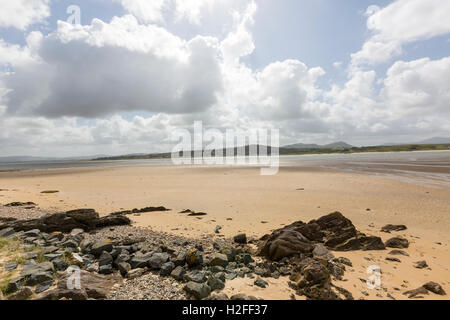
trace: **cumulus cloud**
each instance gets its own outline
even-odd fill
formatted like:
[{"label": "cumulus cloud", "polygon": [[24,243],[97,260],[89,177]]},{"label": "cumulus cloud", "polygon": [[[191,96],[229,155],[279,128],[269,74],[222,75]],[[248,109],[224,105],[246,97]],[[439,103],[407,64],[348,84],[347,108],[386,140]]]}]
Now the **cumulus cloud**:
[{"label": "cumulus cloud", "polygon": [[12,27],[21,30],[26,30],[30,25],[41,22],[50,16],[49,0],[2,0],[0,3],[1,8],[0,13],[0,27]]},{"label": "cumulus cloud", "polygon": [[388,70],[386,79],[384,81],[384,87],[381,92],[384,101],[389,102],[393,111],[401,115],[450,114],[450,109],[449,105],[450,99],[450,56],[439,60],[432,60],[426,58],[408,62],[398,61]]},{"label": "cumulus cloud", "polygon": [[246,2],[248,1],[236,0],[150,0],[113,0],[120,3],[121,3],[125,10],[139,19],[139,21],[146,23],[163,23],[167,22],[165,17],[169,13],[174,13],[172,18],[176,21],[185,20],[194,25],[200,25],[204,14],[208,14],[214,11],[218,11],[230,8],[241,2]]},{"label": "cumulus cloud", "polygon": [[381,9],[375,6],[370,6],[365,14],[368,16],[367,27],[372,33],[370,39],[365,43],[360,51],[352,55],[352,63],[356,66],[364,64],[372,65],[387,61],[401,53],[403,45],[420,40],[426,40],[437,36],[444,35],[450,32],[450,19],[447,18],[450,14],[450,2],[446,0],[396,0],[396,1]]},{"label": "cumulus cloud", "polygon": [[122,111],[143,111],[173,113],[189,113],[208,109],[216,100],[216,93],[221,90],[221,77],[218,56],[218,42],[212,38],[198,36],[189,41],[185,41],[154,25],[140,25],[134,17],[129,15],[121,18],[114,18],[109,24],[95,19],[90,26],[76,26],[63,22],[59,22],[58,29],[53,33],[28,46],[24,51],[37,51],[40,59],[26,64],[13,64],[15,72],[1,77],[6,87],[12,89],[7,96],[8,113],[16,114],[34,114],[49,117],[72,116],[89,117],[99,117]]}]

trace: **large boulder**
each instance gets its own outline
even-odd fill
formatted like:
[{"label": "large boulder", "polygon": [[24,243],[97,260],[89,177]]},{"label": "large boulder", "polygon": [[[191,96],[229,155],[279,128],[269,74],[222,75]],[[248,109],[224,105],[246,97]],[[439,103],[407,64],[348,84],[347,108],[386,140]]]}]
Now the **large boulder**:
[{"label": "large boulder", "polygon": [[65,298],[75,300],[100,299],[107,299],[112,288],[115,284],[120,283],[121,279],[120,277],[99,275],[82,270],[80,272],[80,289],[68,287],[68,284],[73,283],[68,279],[71,275],[67,273],[62,273],[57,285],[56,289],[42,293],[35,298],[38,300],[49,300]]},{"label": "large boulder", "polygon": [[16,232],[21,231],[39,230],[46,233],[59,232],[69,233],[74,229],[92,230],[96,228],[120,225],[127,225],[131,224],[131,220],[125,216],[119,215],[100,217],[96,211],[92,209],[79,209],[61,213],[48,214],[36,219],[10,221],[0,225],[0,230],[11,228]]},{"label": "large boulder", "polygon": [[207,298],[211,293],[211,288],[207,285],[203,283],[189,282],[188,282],[184,288],[185,291],[197,299],[200,300]]},{"label": "large boulder", "polygon": [[409,241],[406,239],[399,237],[395,237],[390,239],[386,242],[386,247],[393,248],[401,249],[405,249],[409,247]]},{"label": "large boulder", "polygon": [[380,237],[367,236],[357,230],[350,220],[346,218],[339,212],[336,212],[312,221],[307,224],[300,221],[278,230],[263,238],[263,243],[261,247],[260,254],[270,259],[276,261],[286,257],[302,254],[309,256],[313,255],[313,251],[317,244],[324,244],[328,249],[338,251],[367,250],[384,250],[385,247]]}]

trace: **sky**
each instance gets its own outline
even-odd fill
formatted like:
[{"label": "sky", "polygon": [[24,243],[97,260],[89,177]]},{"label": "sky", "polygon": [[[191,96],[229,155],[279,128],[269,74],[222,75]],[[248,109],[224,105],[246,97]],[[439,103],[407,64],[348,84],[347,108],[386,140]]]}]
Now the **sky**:
[{"label": "sky", "polygon": [[205,128],[247,130],[256,128],[279,129],[281,144],[300,143],[328,143],[342,140],[357,146],[420,141],[432,137],[450,137],[450,0],[314,0],[14,0],[0,0],[0,156],[79,156],[103,154],[111,155],[170,151],[173,145],[172,133],[181,128],[191,129],[196,121],[202,121]]}]

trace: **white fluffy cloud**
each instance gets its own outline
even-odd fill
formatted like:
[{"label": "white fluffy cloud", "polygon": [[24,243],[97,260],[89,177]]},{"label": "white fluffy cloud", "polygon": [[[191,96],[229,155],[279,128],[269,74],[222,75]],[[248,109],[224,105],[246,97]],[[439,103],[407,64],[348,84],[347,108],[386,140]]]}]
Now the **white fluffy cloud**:
[{"label": "white fluffy cloud", "polygon": [[397,62],[390,68],[384,81],[384,87],[381,93],[384,101],[390,104],[391,111],[404,116],[405,115],[450,114],[450,57],[434,61],[427,58],[409,62],[405,62],[401,61]]},{"label": "white fluffy cloud", "polygon": [[363,64],[375,64],[386,61],[396,56],[402,52],[402,45],[421,40],[426,40],[436,36],[448,34],[450,30],[450,1],[446,0],[397,0],[385,7],[381,9],[374,6],[369,7],[366,14],[368,15],[367,26],[372,33],[371,38],[365,43],[360,51],[352,55],[353,64],[357,66]]},{"label": "white fluffy cloud", "polygon": [[228,8],[232,6],[239,1],[243,3],[247,1],[233,0],[113,0],[120,3],[121,3],[125,10],[137,17],[142,22],[149,23],[153,23],[157,22],[161,23],[166,22],[165,13],[175,13],[173,18],[177,21],[185,19],[190,23],[199,25],[201,23],[203,15],[210,13],[214,10],[223,9],[225,5]]},{"label": "white fluffy cloud", "polygon": [[90,26],[76,26],[60,21],[57,31],[30,44],[23,51],[37,52],[40,58],[25,64],[13,64],[14,73],[5,75],[1,79],[11,91],[6,98],[9,113],[26,115],[33,114],[55,117],[65,116],[98,117],[122,111],[143,111],[173,113],[190,113],[207,109],[216,102],[216,93],[221,90],[221,78],[219,62],[217,58],[218,44],[216,39],[198,36],[189,41],[185,41],[154,25],[140,25],[133,16],[129,15],[121,18],[114,18],[109,24],[95,19]]},{"label": "white fluffy cloud", "polygon": [[13,27],[21,30],[25,30],[32,24],[41,22],[50,16],[49,0],[0,0],[0,27]]}]

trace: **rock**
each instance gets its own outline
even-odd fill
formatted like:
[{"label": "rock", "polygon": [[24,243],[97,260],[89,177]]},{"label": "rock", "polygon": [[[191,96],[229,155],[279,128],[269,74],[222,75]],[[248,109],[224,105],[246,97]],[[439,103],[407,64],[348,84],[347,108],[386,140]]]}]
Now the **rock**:
[{"label": "rock", "polygon": [[183,253],[178,253],[176,257],[172,261],[175,265],[176,266],[184,266],[184,265],[186,262],[186,255]]},{"label": "rock", "polygon": [[329,260],[326,266],[332,276],[341,281],[342,280],[346,269],[344,265],[341,263],[337,261],[333,260]]},{"label": "rock", "polygon": [[169,276],[175,268],[175,264],[172,262],[166,262],[161,266],[160,275],[163,276]]},{"label": "rock", "polygon": [[297,268],[295,273],[291,275],[290,280],[293,282],[291,286],[297,290],[297,294],[306,296],[307,298],[315,300],[338,300],[338,295],[332,289],[330,272],[326,267],[314,259],[308,258],[302,260]]},{"label": "rock", "polygon": [[109,252],[111,252],[113,248],[113,246],[110,240],[108,239],[102,239],[104,240],[100,240],[93,243],[89,253],[97,257],[99,257],[104,251]]},{"label": "rock", "polygon": [[311,253],[314,247],[312,242],[305,237],[300,233],[293,230],[285,229],[275,231],[267,241],[260,252],[260,254],[265,256],[271,260],[276,261],[289,256],[302,253]]},{"label": "rock", "polygon": [[189,272],[183,278],[187,280],[185,281],[189,281],[199,283],[203,283],[207,281],[206,273],[203,271],[198,270],[194,270]]},{"label": "rock", "polygon": [[161,269],[161,266],[169,260],[169,255],[166,253],[156,253],[152,255],[148,262],[149,267],[155,270],[157,270]]},{"label": "rock", "polygon": [[401,260],[397,258],[393,257],[389,257],[388,255],[385,260],[393,262],[397,262],[401,263]]},{"label": "rock", "polygon": [[38,294],[39,294],[48,290],[54,283],[53,279],[48,281],[44,282],[40,284],[36,287],[35,293]]},{"label": "rock", "polygon": [[428,295],[428,290],[423,287],[423,286],[416,289],[405,292],[404,291],[404,295],[407,295],[409,299],[410,298],[414,298],[422,294],[427,295]]},{"label": "rock", "polygon": [[406,239],[398,237],[396,237],[389,239],[386,243],[386,247],[392,248],[403,249],[408,248],[409,246],[409,241]]},{"label": "rock", "polygon": [[210,266],[220,266],[224,268],[228,265],[228,257],[224,254],[218,253],[214,253],[211,258],[210,262],[209,263]]},{"label": "rock", "polygon": [[220,266],[212,266],[210,269],[212,273],[217,273],[222,272],[226,269]]},{"label": "rock", "polygon": [[98,228],[117,225],[127,225],[131,224],[131,220],[124,216],[113,216],[99,217],[98,213],[91,209],[82,209],[78,210],[74,210],[63,213],[48,214],[42,217],[36,219],[22,220],[7,222],[3,225],[3,228],[13,228],[16,232],[21,231],[39,230],[46,233],[57,232],[63,232],[68,233],[75,229],[92,230]]},{"label": "rock", "polygon": [[334,256],[326,247],[321,244],[316,244],[312,253],[314,258],[316,259],[328,261],[328,260],[332,260],[334,257]]},{"label": "rock", "polygon": [[190,267],[194,267],[199,266],[203,264],[203,257],[202,253],[199,250],[195,249],[191,249],[186,255],[186,262],[189,266]]},{"label": "rock", "polygon": [[107,265],[111,265],[113,263],[113,259],[112,255],[105,251],[103,251],[103,252],[100,256],[98,262],[100,267],[103,266]]},{"label": "rock", "polygon": [[215,301],[225,301],[229,300],[229,299],[227,295],[223,293],[218,293],[220,294],[215,294],[210,296],[208,300]]},{"label": "rock", "polygon": [[[82,270],[80,270],[80,281],[81,289],[79,290],[75,289],[75,291],[84,291],[88,298],[97,299],[108,299],[110,291],[115,284],[122,282],[120,277],[99,275]],[[58,290],[62,293],[66,293],[66,289],[70,291],[73,289],[67,287],[68,285],[73,283],[68,278],[72,275],[65,273],[59,280],[57,286]]]},{"label": "rock", "polygon": [[85,253],[89,253],[94,243],[94,242],[88,239],[83,239],[80,243],[79,248],[80,246],[81,252]]},{"label": "rock", "polygon": [[7,207],[11,207],[28,206],[36,206],[36,204],[32,202],[11,202],[13,203],[9,203],[3,206]]},{"label": "rock", "polygon": [[446,293],[440,284],[439,284],[435,282],[429,282],[423,285],[423,286],[425,289],[438,295],[442,295],[442,296],[446,295]]},{"label": "rock", "polygon": [[112,264],[106,264],[108,265],[103,265],[99,267],[99,271],[98,272],[99,274],[108,275],[113,273],[113,269]]},{"label": "rock", "polygon": [[254,301],[258,300],[254,297],[248,296],[244,294],[240,293],[241,294],[236,294],[232,296],[231,296],[230,300],[239,301]]},{"label": "rock", "polygon": [[90,299],[89,298],[85,290],[78,290],[58,289],[58,288],[53,290],[44,292],[38,295],[33,299],[36,300],[52,300],[67,299],[79,301],[86,300]]},{"label": "rock", "polygon": [[123,277],[126,277],[128,274],[132,269],[130,264],[126,262],[119,262],[117,265],[119,271]]},{"label": "rock", "polygon": [[384,250],[385,247],[380,237],[367,236],[357,231],[351,221],[338,212],[336,212],[312,221],[307,224],[300,221],[278,230],[275,230],[271,235],[262,238],[265,243],[261,246],[260,255],[265,256],[271,260],[277,261],[285,257],[289,257],[295,255],[304,254],[311,257],[316,244],[323,244],[329,249],[340,251],[365,250]]},{"label": "rock", "polygon": [[258,278],[254,281],[254,285],[259,287],[261,288],[265,288],[269,285],[268,282],[260,278]]},{"label": "rock", "polygon": [[345,242],[334,247],[334,250],[339,251],[351,251],[362,250],[366,251],[373,250],[385,250],[385,246],[380,237],[359,235],[357,237],[350,239]]},{"label": "rock", "polygon": [[54,270],[54,266],[52,262],[51,262],[45,261],[47,262],[43,262],[37,265],[37,267],[46,272],[53,272]]},{"label": "rock", "polygon": [[138,269],[133,269],[129,271],[128,272],[126,276],[129,279],[135,279],[140,277],[145,274],[145,269],[141,268],[136,268]]},{"label": "rock", "polygon": [[53,276],[51,273],[47,272],[37,272],[32,274],[27,278],[26,283],[27,286],[33,286],[46,282],[53,280]]},{"label": "rock", "polygon": [[73,237],[75,237],[83,235],[84,231],[85,230],[78,228],[76,228],[72,230],[70,234]]},{"label": "rock", "polygon": [[17,269],[18,265],[17,262],[12,262],[7,264],[6,264],[4,268],[6,272],[10,272],[16,269]]},{"label": "rock", "polygon": [[233,238],[235,243],[242,244],[246,244],[247,242],[247,238],[246,234],[239,234],[237,235]]},{"label": "rock", "polygon": [[26,300],[33,295],[33,290],[29,287],[21,287],[17,292],[13,294],[8,297],[8,300]]},{"label": "rock", "polygon": [[417,261],[419,262],[415,262],[414,267],[418,269],[423,269],[428,267],[428,265],[426,261]]},{"label": "rock", "polygon": [[220,225],[216,226],[215,231],[216,234],[220,233],[220,231],[222,228],[222,226],[218,226]]},{"label": "rock", "polygon": [[190,212],[192,213],[188,214],[188,216],[195,217],[206,216],[207,214],[208,213],[200,212]]},{"label": "rock", "polygon": [[1,237],[5,238],[10,236],[14,234],[15,232],[13,228],[9,227],[10,228],[5,228],[1,230],[0,231],[0,237]]},{"label": "rock", "polygon": [[184,276],[186,273],[185,269],[182,266],[178,266],[171,272],[170,276],[179,281],[183,280]]},{"label": "rock", "polygon": [[335,259],[335,261],[347,266],[352,267],[353,267],[353,265],[351,261],[347,258],[343,257],[338,257],[340,258]]},{"label": "rock", "polygon": [[393,225],[389,224],[383,227],[382,226],[381,232],[389,233],[395,231],[402,231],[407,230],[407,227],[404,225]]},{"label": "rock", "polygon": [[207,285],[194,282],[190,281],[192,282],[189,282],[185,285],[184,290],[189,294],[196,298],[197,300],[201,300],[208,297],[209,296],[211,292],[211,288]]},{"label": "rock", "polygon": [[391,250],[393,251],[389,252],[389,255],[399,255],[408,256],[410,255],[406,252],[402,250]]},{"label": "rock", "polygon": [[25,283],[25,277],[17,277],[19,278],[15,278],[9,281],[7,288],[6,293],[13,293],[19,290]]},{"label": "rock", "polygon": [[211,289],[211,291],[222,290],[225,288],[225,284],[224,281],[215,276],[211,276],[208,280],[207,283],[208,285]]}]

